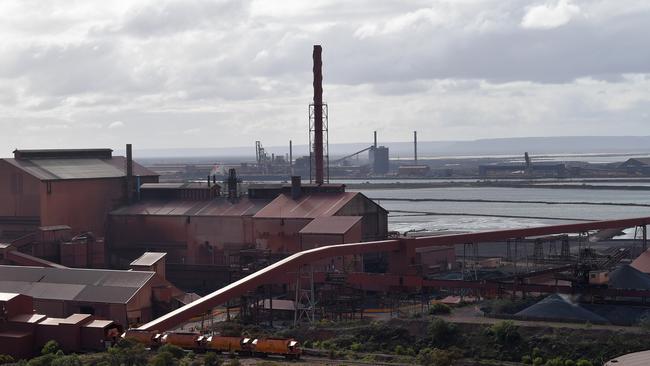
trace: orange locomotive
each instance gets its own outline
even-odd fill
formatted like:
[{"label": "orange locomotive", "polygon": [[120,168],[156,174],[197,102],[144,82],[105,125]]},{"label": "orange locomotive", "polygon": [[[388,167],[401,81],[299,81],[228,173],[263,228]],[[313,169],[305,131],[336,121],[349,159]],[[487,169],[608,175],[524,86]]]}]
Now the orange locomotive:
[{"label": "orange locomotive", "polygon": [[242,337],[210,336],[205,336],[198,333],[172,332],[160,333],[153,331],[146,331],[134,329],[130,329],[122,334],[122,338],[132,340],[153,348],[166,344],[172,344],[185,349],[189,349],[197,351],[234,352],[239,354],[270,355],[280,355],[287,358],[298,359],[301,353],[301,350],[297,341],[293,339],[277,338],[261,338],[257,339]]}]

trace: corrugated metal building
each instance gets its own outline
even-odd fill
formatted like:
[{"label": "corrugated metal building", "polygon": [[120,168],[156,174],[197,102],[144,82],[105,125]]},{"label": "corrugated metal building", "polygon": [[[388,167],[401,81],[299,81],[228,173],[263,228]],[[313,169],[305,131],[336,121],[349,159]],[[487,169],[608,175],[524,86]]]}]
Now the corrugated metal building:
[{"label": "corrugated metal building", "polygon": [[288,253],[294,253],[300,250],[300,231],[313,220],[320,217],[343,216],[350,216],[361,217],[361,241],[383,239],[387,237],[387,211],[361,193],[357,192],[341,192],[339,193],[315,193],[303,195],[296,199],[287,194],[280,194],[270,203],[254,215],[254,224],[256,244],[258,248],[267,248],[273,252]]},{"label": "corrugated metal building", "polygon": [[[112,149],[83,149],[81,150],[15,150],[13,158],[0,159],[0,210],[0,237],[14,238],[26,233],[34,231],[40,226],[66,225],[70,226],[73,234],[91,230],[98,237],[104,236],[105,231],[106,217],[109,212],[126,202],[126,158],[112,155]],[[133,162],[133,176],[142,183],[154,183],[158,181],[157,174]]]},{"label": "corrugated metal building", "polygon": [[104,350],[106,341],[115,341],[121,332],[122,327],[111,320],[102,320],[88,314],[73,314],[64,318],[49,318],[45,315],[34,313],[33,297],[11,293],[0,293],[0,342],[0,354],[10,355],[16,359],[29,358],[37,354],[44,344],[50,340],[55,340],[65,352],[78,352],[82,350]]},{"label": "corrugated metal building", "polygon": [[34,307],[37,312],[53,317],[63,318],[75,313],[92,314],[124,324],[145,322],[152,319],[152,285],[154,276],[152,272],[60,268],[27,267],[0,265],[0,292],[17,293],[34,297]]}]

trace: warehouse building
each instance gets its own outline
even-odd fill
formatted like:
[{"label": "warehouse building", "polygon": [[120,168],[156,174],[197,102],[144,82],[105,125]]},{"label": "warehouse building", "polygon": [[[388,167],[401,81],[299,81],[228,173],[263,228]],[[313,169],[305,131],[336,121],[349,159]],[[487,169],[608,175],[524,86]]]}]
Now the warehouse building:
[{"label": "warehouse building", "polygon": [[0,354],[13,356],[16,360],[29,358],[37,354],[47,341],[55,340],[64,352],[95,351],[104,350],[107,344],[115,341],[124,328],[110,320],[104,320],[89,314],[75,314],[62,318],[55,318],[34,312],[34,301],[32,297],[20,294],[0,292],[0,345]]},{"label": "warehouse building", "polygon": [[76,313],[95,315],[106,319],[110,319],[124,325],[145,322],[152,319],[152,286],[154,282],[154,272],[125,271],[61,268],[28,267],[0,265],[0,292],[15,293],[26,295],[33,298],[33,305],[36,312],[52,317],[64,318]]},{"label": "warehouse building", "polygon": [[75,149],[73,150],[14,150],[14,158],[0,159],[0,210],[0,238],[11,239],[36,231],[40,227],[49,227],[59,225],[66,225],[70,227],[73,235],[83,232],[92,232],[98,237],[104,236],[107,213],[128,202],[127,180],[133,179],[133,184],[142,183],[154,183],[158,181],[158,175],[132,161],[131,178],[128,177],[130,159],[120,156],[112,156],[112,149]]}]

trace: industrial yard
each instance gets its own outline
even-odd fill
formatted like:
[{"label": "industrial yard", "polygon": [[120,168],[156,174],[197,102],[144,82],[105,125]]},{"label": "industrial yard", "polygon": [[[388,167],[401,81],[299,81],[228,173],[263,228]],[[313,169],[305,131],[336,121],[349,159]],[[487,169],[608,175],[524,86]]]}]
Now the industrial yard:
[{"label": "industrial yard", "polygon": [[[254,1],[245,6],[205,4],[121,10],[131,21],[109,26],[110,21],[53,37],[120,37],[120,43],[168,51],[163,57],[121,49],[119,60],[93,62],[68,76],[64,96],[23,101],[32,86],[27,80],[7,92],[24,113],[5,113],[16,120],[37,119],[46,125],[22,129],[13,121],[16,137],[0,150],[0,365],[41,366],[171,366],[306,365],[541,366],[650,365],[650,248],[647,241],[650,222],[650,137],[636,136],[648,115],[641,109],[616,117],[617,112],[650,99],[625,95],[630,88],[604,92],[611,80],[643,86],[649,78],[625,71],[558,77],[522,82],[518,74],[542,55],[502,62],[459,50],[472,65],[441,55],[431,58],[419,52],[427,46],[415,37],[424,29],[431,35],[453,25],[443,23],[462,14],[455,8],[442,17],[430,7],[373,23],[365,21],[391,4],[339,15],[343,18],[365,15],[355,30],[316,21],[327,8],[301,14],[303,31],[328,33],[323,42],[352,37],[366,50],[326,48],[310,37],[287,31],[278,37],[279,22],[261,27],[267,20],[302,9],[298,4],[276,11]],[[605,13],[601,8],[579,15],[581,8],[568,0],[509,11],[526,15],[515,23],[527,34],[549,32],[577,20],[589,22]],[[28,67],[58,59],[63,70],[74,62],[50,51],[30,50]],[[616,131],[629,131],[610,144],[598,126],[600,115],[616,119]],[[591,147],[578,136],[558,135],[587,120],[595,127]],[[454,33],[493,32],[494,14],[481,13],[479,22]],[[567,110],[592,108],[607,93],[607,110],[578,117],[561,117]],[[241,54],[257,31],[271,48]],[[536,126],[549,127],[560,124],[549,137],[521,138]],[[137,75],[132,81],[117,71],[85,73],[96,66],[113,65]],[[102,42],[76,55],[112,53],[115,49]],[[233,47],[220,45],[228,34],[252,26],[256,31],[243,31]],[[201,62],[199,70],[181,69],[217,48],[226,50]],[[98,89],[117,90],[118,83],[134,90],[105,98],[96,93]],[[387,48],[399,56],[414,36],[415,50],[394,58],[375,52]],[[524,104],[520,99],[543,88],[557,88]],[[74,96],[89,79],[95,80],[91,95]],[[223,32],[201,37],[192,23]],[[502,63],[513,69],[483,76],[483,71]],[[46,114],[55,99],[65,105],[54,118]],[[443,64],[458,64],[451,76],[437,75]],[[55,71],[39,88],[57,90]],[[196,55],[184,55],[186,44],[204,44]],[[559,88],[573,82],[576,90],[561,98]],[[203,13],[224,18],[214,24],[200,20]],[[258,14],[242,24],[230,21],[243,14]],[[67,128],[74,118],[84,118],[83,128]],[[591,99],[581,101],[577,90],[586,86]],[[424,83],[413,75],[420,68],[428,73]],[[464,38],[446,42],[471,49]],[[130,119],[141,118],[142,130],[134,129]],[[392,39],[390,48],[377,42],[382,36]],[[170,34],[178,36],[170,44],[158,44]],[[354,95],[375,95],[360,104]],[[166,59],[185,58],[171,68]],[[241,72],[251,77],[243,82],[235,76]],[[131,59],[147,60],[139,65],[128,65]],[[378,82],[377,74],[394,74]],[[643,122],[626,122],[639,114]],[[437,95],[420,102],[418,95]],[[149,114],[136,110],[145,103]]]}]

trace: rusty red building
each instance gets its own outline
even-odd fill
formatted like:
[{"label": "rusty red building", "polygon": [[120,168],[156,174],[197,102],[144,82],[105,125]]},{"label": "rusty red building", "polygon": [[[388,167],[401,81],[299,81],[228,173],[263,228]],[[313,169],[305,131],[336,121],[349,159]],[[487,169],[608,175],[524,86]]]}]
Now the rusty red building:
[{"label": "rusty red building", "polygon": [[107,342],[112,342],[118,337],[122,330],[120,325],[111,320],[105,320],[91,314],[74,314],[64,317],[49,317],[34,311],[34,299],[30,296],[21,294],[0,292],[0,354],[10,355],[16,359],[26,359],[38,354],[45,343],[54,339],[65,352],[96,351],[105,349]]},{"label": "rusty red building", "polygon": [[[13,158],[0,159],[0,234],[0,238],[12,239],[34,231],[41,227],[49,227],[57,225],[68,225],[73,234],[90,231],[99,237],[104,236],[106,228],[106,216],[112,210],[128,202],[128,191],[127,187],[129,162],[125,157],[112,155],[112,149],[68,149],[64,150],[15,150]],[[133,184],[158,182],[158,175],[132,161],[131,169]]]}]

